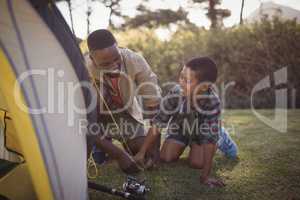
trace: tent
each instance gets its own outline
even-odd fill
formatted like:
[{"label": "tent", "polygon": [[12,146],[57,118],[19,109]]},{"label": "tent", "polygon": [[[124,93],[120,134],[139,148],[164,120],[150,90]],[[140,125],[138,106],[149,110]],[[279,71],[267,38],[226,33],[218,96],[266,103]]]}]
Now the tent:
[{"label": "tent", "polygon": [[82,87],[77,88],[76,83],[87,80],[88,77],[81,54],[74,37],[52,0],[32,0],[28,1],[10,0],[0,0],[0,157],[0,199],[9,199],[13,200],[22,199],[87,199],[86,156],[86,136],[79,131],[78,122],[82,120],[92,120],[96,110],[87,115],[83,112],[75,112],[71,104],[85,111],[92,98],[87,89]]}]

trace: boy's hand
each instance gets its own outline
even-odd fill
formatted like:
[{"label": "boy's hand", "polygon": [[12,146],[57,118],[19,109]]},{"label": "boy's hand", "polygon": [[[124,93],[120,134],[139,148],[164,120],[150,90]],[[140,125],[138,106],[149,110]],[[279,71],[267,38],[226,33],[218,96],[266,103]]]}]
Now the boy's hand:
[{"label": "boy's hand", "polygon": [[225,183],[221,180],[213,178],[208,178],[205,180],[200,181],[205,185],[206,185],[211,188],[222,187],[226,186],[225,185]]},{"label": "boy's hand", "polygon": [[145,169],[149,169],[156,168],[158,164],[158,160],[156,160],[150,157],[146,158],[145,157],[141,152],[139,155],[139,153],[134,156],[134,159],[137,164],[137,165],[141,166]]}]

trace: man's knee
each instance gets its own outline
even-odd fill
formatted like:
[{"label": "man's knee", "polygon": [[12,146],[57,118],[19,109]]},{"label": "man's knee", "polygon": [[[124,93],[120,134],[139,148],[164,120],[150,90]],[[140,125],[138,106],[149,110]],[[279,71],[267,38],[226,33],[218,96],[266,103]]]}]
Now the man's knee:
[{"label": "man's knee", "polygon": [[160,156],[160,160],[163,162],[168,163],[173,162],[177,160],[178,159],[174,158],[174,156],[166,154],[161,154]]}]

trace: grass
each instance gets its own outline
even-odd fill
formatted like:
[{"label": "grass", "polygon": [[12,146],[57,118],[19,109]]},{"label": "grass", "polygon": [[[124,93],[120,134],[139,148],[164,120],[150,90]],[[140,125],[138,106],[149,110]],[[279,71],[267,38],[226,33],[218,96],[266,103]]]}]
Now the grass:
[{"label": "grass", "polygon": [[[141,177],[146,177],[146,182],[151,188],[151,192],[147,194],[148,199],[153,200],[163,199],[166,200],[189,200],[222,199],[226,200],[239,199],[284,199],[289,200],[300,199],[300,110],[292,110],[288,112],[288,133],[281,133],[276,131],[263,123],[249,110],[229,110],[224,115],[225,127],[231,127],[232,138],[235,140],[239,147],[239,160],[237,161],[227,159],[219,153],[215,156],[215,162],[213,172],[214,175],[222,178],[227,184],[226,188],[210,189],[200,185],[199,180],[200,171],[189,168],[186,163],[187,149],[178,162],[162,166],[156,170],[148,171],[139,175]],[[99,166],[100,176],[95,181],[98,183],[120,188],[126,177],[118,168],[115,163],[111,163],[104,166]],[[107,199],[118,200],[119,198],[93,191],[89,191],[90,199]],[[270,110],[263,110],[259,112],[268,117],[271,118],[273,114]]]}]

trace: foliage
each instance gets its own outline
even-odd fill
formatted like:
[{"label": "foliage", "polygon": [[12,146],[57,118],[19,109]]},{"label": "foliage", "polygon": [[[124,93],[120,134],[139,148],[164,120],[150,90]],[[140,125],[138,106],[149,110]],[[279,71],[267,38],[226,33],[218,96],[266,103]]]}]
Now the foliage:
[{"label": "foliage", "polygon": [[217,8],[217,6],[221,5],[222,1],[220,0],[191,0],[189,1],[193,6],[193,4],[195,5],[205,3],[209,4],[208,5],[206,9],[207,11],[206,15],[211,22],[211,27],[212,29],[219,28],[223,26],[223,19],[229,17],[231,14],[230,10],[226,9]]},{"label": "foliage", "polygon": [[[223,101],[226,101],[226,107],[235,108],[246,108],[250,107],[250,97],[252,89],[260,80],[281,68],[287,67],[288,71],[288,78],[289,96],[292,88],[300,89],[300,71],[296,69],[300,64],[300,25],[295,20],[291,21],[282,21],[277,18],[270,20],[266,18],[260,23],[249,25],[239,26],[226,29],[210,30],[200,29],[191,25],[185,25],[179,26],[177,31],[174,33],[169,41],[162,41],[157,36],[154,29],[140,28],[116,33],[119,41],[120,45],[142,53],[153,69],[158,74],[161,84],[167,81],[176,80],[178,72],[182,63],[191,57],[205,55],[211,56],[217,63],[219,70],[219,77],[218,84],[221,88],[222,83],[226,84],[231,81],[235,81],[235,86],[227,89]],[[256,94],[254,104],[258,107],[262,108],[267,107],[274,107],[274,88],[267,91],[262,91]],[[297,107],[300,106],[298,101]],[[299,93],[297,97],[299,100]]]},{"label": "foliage", "polygon": [[127,18],[126,22],[123,25],[123,27],[130,28],[136,28],[141,26],[145,26],[149,28],[153,28],[161,26],[167,26],[170,24],[174,23],[185,22],[189,23],[187,16],[188,13],[182,8],[180,8],[176,11],[175,11],[168,9],[158,9],[154,11],[148,10],[145,6],[141,5],[136,9],[141,13],[132,18]]},{"label": "foliage", "polygon": [[[91,0],[93,1],[97,1],[101,3],[105,6],[110,10],[109,19],[109,25],[111,28],[115,28],[112,19],[113,15],[121,18],[125,21],[122,25],[122,29],[129,28],[136,28],[141,26],[145,26],[149,28],[157,28],[161,26],[168,26],[171,24],[185,23],[188,24],[192,23],[187,19],[188,11],[187,7],[179,7],[176,11],[169,9],[160,9],[152,10],[147,6],[148,0],[142,0],[136,9],[140,13],[133,17],[126,16],[121,13],[121,6],[122,0]],[[207,3],[208,5],[206,9],[207,11],[206,15],[211,22],[211,28],[219,28],[223,27],[223,19],[230,16],[231,14],[230,10],[226,9],[218,8],[221,4],[221,0],[189,0],[189,6],[192,7],[196,6],[199,4]]]},{"label": "foliage", "polygon": [[121,12],[121,4],[122,0],[91,0],[93,1],[97,1],[101,3],[106,7],[108,8],[110,13],[109,14],[109,26],[112,28],[114,28],[114,23],[113,25],[112,18],[114,16],[123,18],[124,16]]}]

